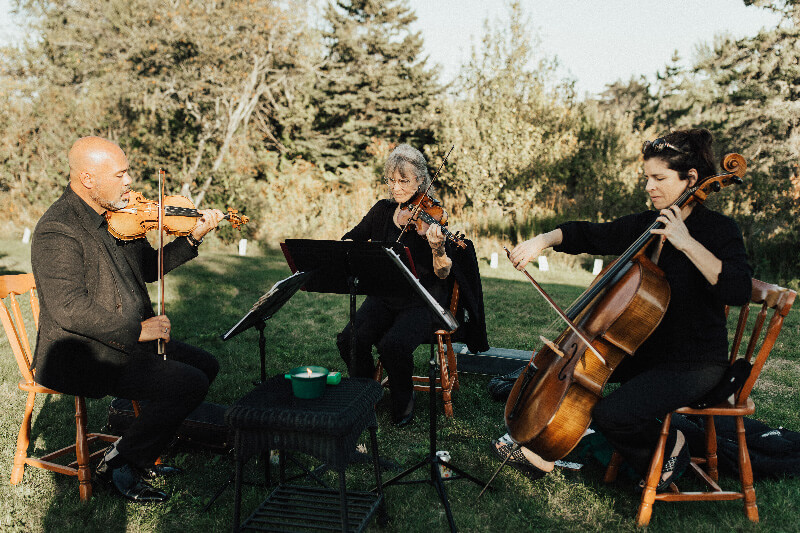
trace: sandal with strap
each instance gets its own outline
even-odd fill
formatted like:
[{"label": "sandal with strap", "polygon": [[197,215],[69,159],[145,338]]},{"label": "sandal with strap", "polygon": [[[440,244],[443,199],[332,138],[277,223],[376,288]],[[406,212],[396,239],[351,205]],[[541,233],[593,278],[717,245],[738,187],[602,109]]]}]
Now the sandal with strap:
[{"label": "sandal with strap", "polygon": [[[683,444],[678,453],[669,457],[663,464],[661,472],[661,479],[656,487],[656,492],[664,492],[671,484],[679,479],[691,462],[691,456],[689,451],[688,444],[684,438]],[[639,493],[643,490],[646,482],[643,478],[639,484]],[[672,445],[674,452],[674,446],[677,441],[677,435],[679,434],[683,437],[682,432],[676,431],[675,441]],[[666,478],[663,477],[667,474]]]},{"label": "sandal with strap", "polygon": [[527,476],[532,482],[544,476],[547,472],[539,468],[526,458],[521,449],[518,448],[512,452],[513,444],[505,444],[496,440],[492,440],[493,449],[495,453],[501,460],[505,460],[510,454],[510,458],[507,463]]}]

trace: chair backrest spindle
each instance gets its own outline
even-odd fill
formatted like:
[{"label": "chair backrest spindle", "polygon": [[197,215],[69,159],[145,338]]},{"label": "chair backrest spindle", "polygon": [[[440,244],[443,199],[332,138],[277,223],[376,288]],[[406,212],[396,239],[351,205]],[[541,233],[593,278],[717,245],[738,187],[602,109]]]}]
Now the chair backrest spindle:
[{"label": "chair backrest spindle", "polygon": [[0,318],[2,322],[20,371],[25,381],[32,384],[34,380],[33,372],[31,371],[32,357],[31,347],[21,308],[16,296],[29,293],[30,305],[35,325],[38,329],[39,307],[35,289],[35,282],[32,274],[0,276],[0,305],[2,309],[0,313]]},{"label": "chair backrest spindle", "polygon": [[[753,279],[753,285],[751,303],[762,304],[755,318],[751,334],[744,357],[753,365],[749,376],[736,396],[736,404],[740,406],[745,404],[761,372],[782,328],[784,320],[792,306],[796,297],[795,291]],[[739,342],[745,330],[747,322],[747,315],[745,311],[749,306],[745,305],[742,309],[734,342]],[[770,310],[774,311],[768,323],[767,316]],[[764,324],[767,323],[766,329],[764,332]]]}]

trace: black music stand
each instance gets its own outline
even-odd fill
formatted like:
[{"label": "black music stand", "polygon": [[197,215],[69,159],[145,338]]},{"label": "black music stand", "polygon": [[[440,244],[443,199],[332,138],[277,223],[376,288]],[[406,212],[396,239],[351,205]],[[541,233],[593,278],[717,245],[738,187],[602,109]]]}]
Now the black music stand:
[{"label": "black music stand", "polygon": [[266,320],[270,319],[312,276],[312,272],[296,272],[291,276],[275,283],[269,291],[260,297],[247,313],[227,332],[221,336],[222,340],[227,340],[252,327],[256,328],[259,332],[260,372],[261,381],[253,383],[257,385],[266,381],[265,358],[265,339],[264,330]]},{"label": "black music stand", "polygon": [[[303,290],[323,293],[350,294],[350,307],[349,311],[350,323],[354,323],[357,295],[371,295],[387,297],[403,296],[414,290],[410,285],[417,282],[412,259],[407,249],[402,244],[394,242],[368,242],[298,239],[287,239],[281,246],[289,266],[293,272],[302,271],[315,273],[304,285]],[[351,345],[350,362],[355,359],[355,328],[351,327]],[[387,248],[393,252],[393,256],[386,255]]]},{"label": "black music stand", "polygon": [[[265,351],[266,340],[264,334],[265,322],[273,316],[303,285],[312,276],[312,272],[296,272],[291,276],[275,283],[270,290],[259,298],[250,309],[231,329],[221,336],[222,340],[228,340],[254,326],[259,332],[260,373],[261,381],[255,381],[253,385],[260,385],[266,381],[265,360],[266,356]],[[232,474],[229,479],[225,482],[203,507],[202,511],[206,512],[215,501],[234,480],[236,474]],[[265,461],[265,478],[269,480],[269,460],[268,457]]]},{"label": "black music stand", "polygon": [[[482,487],[484,483],[448,461],[444,462],[436,453],[437,444],[436,393],[435,395],[436,372],[435,339],[432,339],[430,346],[429,373],[429,452],[427,457],[383,484],[383,488],[395,484],[406,484],[429,483],[435,487],[445,509],[451,533],[457,530],[443,481],[466,479]],[[448,310],[444,310],[419,282],[415,280],[408,280],[420,297],[428,306],[441,323],[451,330],[457,329],[458,324]],[[429,477],[423,479],[403,481],[402,478],[426,466],[430,467]],[[441,477],[440,465],[444,465],[458,475],[446,479]],[[392,258],[395,263],[399,263],[399,259],[396,255]],[[393,255],[388,250],[386,255]],[[405,275],[410,277],[410,271]]]}]

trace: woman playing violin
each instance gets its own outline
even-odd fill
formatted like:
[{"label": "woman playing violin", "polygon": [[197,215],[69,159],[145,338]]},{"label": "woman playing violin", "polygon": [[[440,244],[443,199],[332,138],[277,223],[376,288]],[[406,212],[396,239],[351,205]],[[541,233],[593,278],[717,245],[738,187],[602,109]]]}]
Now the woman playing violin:
[{"label": "woman playing violin", "polygon": [[[413,363],[412,355],[417,346],[429,340],[434,328],[434,319],[422,302],[409,295],[401,298],[383,298],[368,296],[355,316],[356,338],[355,360],[350,361],[350,324],[338,335],[337,344],[341,356],[347,364],[350,376],[372,378],[375,370],[372,354],[372,345],[376,347],[382,363],[387,370],[391,390],[392,418],[399,427],[412,421],[414,404],[412,379]],[[429,186],[431,179],[424,156],[416,149],[404,143],[395,148],[389,156],[384,167],[384,178],[392,198],[379,200],[355,227],[342,237],[358,241],[396,241],[401,234],[400,219],[404,206]],[[409,249],[421,284],[445,307],[449,296],[447,279],[453,263],[447,253],[444,236],[439,225],[431,224],[423,236],[410,229],[404,232],[400,241]]]},{"label": "woman playing violin", "polygon": [[[691,203],[681,208],[673,204],[686,189],[715,172],[711,133],[703,128],[673,132],[643,145],[645,189],[655,210],[625,216],[607,223],[568,222],[547,233],[537,235],[515,247],[509,257],[520,271],[546,247],[572,254],[619,255],[657,219],[664,226],[651,232],[661,236],[652,255],[663,272],[670,287],[671,297],[663,320],[632,357],[626,358],[613,373],[612,380],[622,382],[619,388],[599,401],[592,412],[595,425],[638,473],[645,474],[659,435],[660,418],[669,412],[697,401],[719,383],[729,363],[724,305],[743,305],[750,299],[752,269],[748,264],[741,232],[733,220],[698,203]],[[658,490],[663,490],[682,473],[690,460],[682,433],[673,429],[667,441],[667,458]]]}]

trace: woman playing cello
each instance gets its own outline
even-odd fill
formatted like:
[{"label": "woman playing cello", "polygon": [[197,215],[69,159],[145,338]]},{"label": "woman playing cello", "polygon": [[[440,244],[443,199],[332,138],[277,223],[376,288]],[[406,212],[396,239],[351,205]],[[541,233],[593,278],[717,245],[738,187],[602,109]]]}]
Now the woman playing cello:
[{"label": "woman playing cello", "polygon": [[[626,216],[607,223],[568,222],[547,233],[537,235],[515,247],[510,255],[511,262],[520,270],[546,247],[572,254],[619,255],[657,219],[665,226],[651,231],[660,236],[660,249],[654,253],[670,287],[671,297],[665,314],[659,325],[633,356],[625,359],[613,373],[612,380],[622,382],[620,387],[597,402],[592,414],[594,422],[610,443],[639,474],[645,474],[659,435],[661,416],[700,399],[720,381],[728,363],[725,305],[742,305],[750,299],[752,269],[748,264],[741,232],[733,220],[698,203],[690,203],[682,208],[672,205],[684,191],[699,180],[715,173],[711,133],[703,128],[673,132],[643,145],[645,188],[655,210]],[[689,464],[688,448],[681,433],[673,428],[667,441],[667,454],[658,490],[664,490]],[[506,448],[501,445],[497,449],[501,456]]]}]

